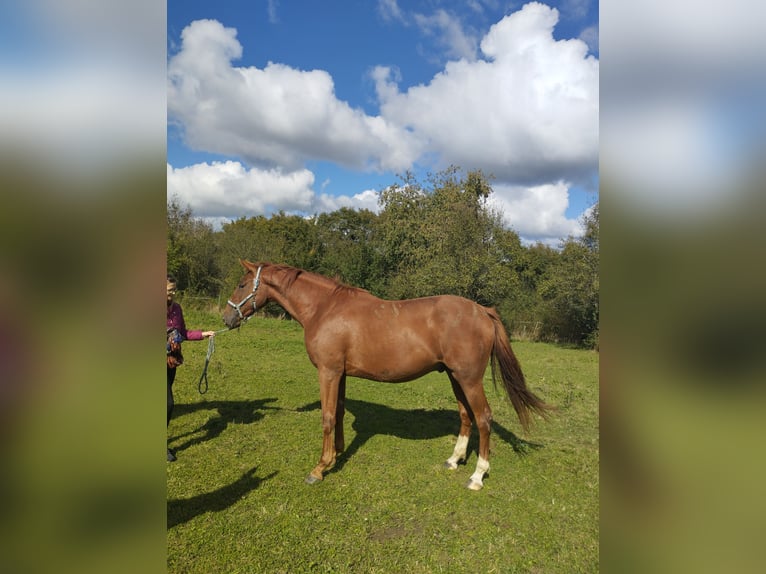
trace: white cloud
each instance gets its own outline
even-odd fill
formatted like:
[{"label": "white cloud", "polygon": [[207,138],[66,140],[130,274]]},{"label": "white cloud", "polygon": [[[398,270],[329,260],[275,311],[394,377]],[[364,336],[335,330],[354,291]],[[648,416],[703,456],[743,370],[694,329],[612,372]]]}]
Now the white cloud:
[{"label": "white cloud", "polygon": [[182,50],[169,61],[168,109],[171,120],[180,124],[186,143],[194,149],[241,157],[249,163],[279,165],[288,171],[300,168],[307,159],[331,161],[352,169],[375,169],[399,172],[436,156],[442,161],[437,168],[452,164],[491,172],[500,181],[534,184],[563,178],[574,179],[596,169],[598,153],[598,61],[587,55],[587,45],[580,40],[556,41],[551,37],[559,12],[536,2],[494,24],[480,45],[487,60],[450,62],[428,85],[416,86],[402,93],[383,67],[373,71],[381,104],[381,116],[370,116],[335,97],[332,77],[323,70],[302,71],[272,62],[264,68],[231,66],[243,52],[234,30],[212,20],[195,21],[182,32]]},{"label": "white cloud", "polygon": [[277,12],[279,5],[279,0],[268,0],[267,5],[267,10],[270,23],[274,24],[279,22],[279,17]]},{"label": "white cloud", "polygon": [[596,170],[598,159],[598,61],[587,56],[588,46],[580,40],[555,41],[551,34],[558,19],[558,11],[533,2],[494,25],[482,41],[481,48],[487,59],[470,62],[465,60],[449,62],[444,71],[433,78],[430,84],[413,87],[402,93],[381,67],[374,74],[383,116],[392,123],[407,126],[429,143],[430,151],[438,156],[444,163],[482,169],[495,175],[498,181],[533,184],[562,179],[576,179]]},{"label": "white cloud", "polygon": [[443,10],[437,10],[433,15],[415,14],[414,19],[419,28],[428,34],[437,36],[438,42],[444,46],[446,56],[455,58],[472,60],[476,58],[477,40],[465,31],[460,20],[456,17]]},{"label": "white cloud", "polygon": [[366,190],[353,196],[343,195],[338,195],[320,194],[316,199],[317,212],[330,212],[335,211],[344,207],[355,209],[366,209],[377,213],[380,209],[378,203],[379,195],[377,191],[373,190]]},{"label": "white cloud", "polygon": [[171,120],[181,125],[185,142],[192,148],[240,157],[252,164],[267,163],[295,171],[308,159],[331,161],[352,169],[401,170],[408,168],[421,151],[416,138],[407,130],[379,116],[369,116],[335,97],[333,79],[323,70],[301,71],[282,64],[270,63],[263,70],[256,67],[232,67],[231,61],[241,57],[242,51],[234,29],[224,27],[216,20],[193,21],[182,33],[182,48],[169,62],[168,110]]},{"label": "white cloud", "polygon": [[591,52],[595,53],[599,51],[599,25],[592,25],[594,26],[589,26],[582,30],[579,36],[579,38],[587,44]]},{"label": "white cloud", "polygon": [[369,190],[349,196],[340,196],[314,193],[314,173],[305,169],[287,172],[277,169],[264,170],[255,168],[249,169],[237,161],[222,162],[202,163],[180,168],[167,165],[167,192],[169,198],[178,197],[182,205],[190,207],[196,216],[215,224],[241,217],[250,217],[258,215],[268,215],[281,210],[288,213],[309,214],[332,211],[345,207],[377,211],[378,192]]},{"label": "white cloud", "polygon": [[309,211],[313,204],[314,194],[312,188],[314,181],[314,174],[305,169],[285,173],[278,169],[263,170],[257,169],[248,169],[239,162],[228,161],[224,162],[203,163],[181,168],[175,168],[167,164],[167,191],[169,197],[177,196],[200,217],[236,217],[257,215],[279,211]]},{"label": "white cloud", "polygon": [[561,181],[556,183],[530,187],[498,185],[493,187],[495,192],[490,198],[492,205],[501,211],[505,223],[527,241],[539,241],[556,247],[561,238],[582,235],[582,227],[579,221],[566,218],[565,212],[568,206],[569,186],[566,182]]},{"label": "white cloud", "polygon": [[378,10],[384,20],[389,21],[395,20],[397,21],[404,22],[404,17],[399,6],[398,5],[397,0],[378,0]]},{"label": "white cloud", "polygon": [[[182,47],[168,62],[168,114],[189,147],[242,159],[248,167],[235,162],[168,170],[195,211],[213,216],[235,209],[261,213],[276,209],[305,212],[330,210],[345,206],[361,206],[377,210],[377,195],[372,191],[341,197],[315,193],[313,175],[304,168],[308,160],[336,163],[349,169],[401,172],[416,166],[436,170],[452,165],[493,175],[497,196],[511,191],[513,212],[534,216],[509,220],[520,233],[540,237],[559,237],[578,232],[564,215],[568,186],[550,182],[589,180],[598,168],[599,61],[588,55],[588,47],[582,39],[555,41],[552,34],[559,12],[540,3],[531,3],[492,26],[480,43],[483,59],[467,58],[451,61],[428,82],[400,92],[396,68],[374,67],[371,72],[380,106],[380,114],[373,117],[337,98],[332,77],[324,70],[302,71],[274,62],[262,68],[233,66],[244,50],[233,29],[211,20],[195,21],[182,31]],[[477,53],[461,26],[444,12],[436,12],[432,19],[421,19],[419,24],[433,26],[441,33],[452,30],[454,53]],[[396,1],[381,1],[377,7],[394,19],[402,16]],[[207,180],[184,177],[183,169],[195,169],[206,174]],[[262,184],[270,179],[285,187],[282,195],[279,186]]]}]

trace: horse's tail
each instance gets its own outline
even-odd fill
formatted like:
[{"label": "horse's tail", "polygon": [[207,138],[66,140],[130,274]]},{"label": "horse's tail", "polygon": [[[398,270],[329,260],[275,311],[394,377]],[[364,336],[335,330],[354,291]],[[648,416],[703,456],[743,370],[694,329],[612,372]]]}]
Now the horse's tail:
[{"label": "horse's tail", "polygon": [[520,364],[512,350],[507,333],[495,309],[486,308],[487,314],[493,321],[495,336],[491,360],[492,382],[496,385],[496,374],[498,365],[503,385],[507,394],[517,414],[523,429],[527,431],[532,420],[531,413],[535,413],[547,419],[554,407],[547,404],[541,399],[528,389]]}]

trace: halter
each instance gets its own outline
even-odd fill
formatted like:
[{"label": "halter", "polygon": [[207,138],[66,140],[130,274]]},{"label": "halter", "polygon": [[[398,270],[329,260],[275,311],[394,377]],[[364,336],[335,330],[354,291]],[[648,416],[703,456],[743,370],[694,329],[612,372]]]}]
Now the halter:
[{"label": "halter", "polygon": [[259,266],[253,284],[253,288],[250,294],[245,297],[239,304],[236,304],[230,300],[227,301],[227,305],[233,307],[241,320],[247,320],[240,308],[252,298],[253,314],[256,310],[256,303],[254,297],[259,286],[262,266]]}]

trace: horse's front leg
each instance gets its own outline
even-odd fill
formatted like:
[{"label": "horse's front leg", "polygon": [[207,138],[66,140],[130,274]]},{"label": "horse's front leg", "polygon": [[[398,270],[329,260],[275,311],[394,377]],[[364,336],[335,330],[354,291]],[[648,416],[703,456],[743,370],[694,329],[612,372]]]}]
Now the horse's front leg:
[{"label": "horse's front leg", "polygon": [[323,441],[321,458],[318,463],[304,481],[309,485],[323,480],[323,473],[335,463],[336,451],[333,442],[333,432],[336,426],[336,416],[340,383],[343,373],[332,369],[320,368],[319,372],[320,392],[320,398],[322,414]]}]

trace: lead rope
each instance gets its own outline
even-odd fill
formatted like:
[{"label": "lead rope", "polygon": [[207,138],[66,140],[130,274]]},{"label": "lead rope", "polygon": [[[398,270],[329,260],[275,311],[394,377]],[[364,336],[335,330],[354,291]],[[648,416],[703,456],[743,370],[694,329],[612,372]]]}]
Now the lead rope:
[{"label": "lead rope", "polygon": [[227,331],[230,329],[221,329],[223,330],[216,331],[214,336],[208,338],[209,340],[205,363],[201,376],[198,383],[198,392],[201,394],[205,394],[208,389],[208,381],[207,372],[210,360],[215,350],[215,337],[219,334]]}]

